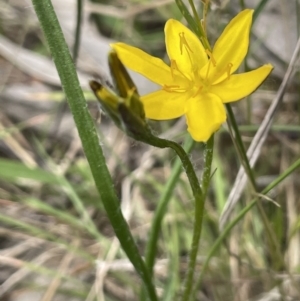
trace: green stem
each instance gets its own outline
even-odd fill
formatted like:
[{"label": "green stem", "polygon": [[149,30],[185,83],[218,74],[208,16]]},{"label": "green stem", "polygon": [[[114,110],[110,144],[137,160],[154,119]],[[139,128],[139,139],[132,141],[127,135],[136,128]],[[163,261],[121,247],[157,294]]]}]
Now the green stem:
[{"label": "green stem", "polygon": [[[151,145],[161,148],[172,148],[176,152],[180,159],[184,168],[190,184],[193,194],[195,201],[195,217],[191,250],[190,251],[189,258],[188,267],[184,282],[184,291],[182,297],[182,301],[187,301],[192,291],[193,281],[197,258],[199,243],[201,236],[204,208],[204,196],[194,169],[190,160],[188,156],[182,147],[178,144],[172,141],[164,139],[159,138],[150,134],[146,137],[140,137],[141,140]],[[207,150],[204,152],[207,156],[207,167],[204,172],[205,185],[209,185],[210,169],[212,156],[213,140],[213,135],[207,144]],[[205,193],[206,195],[207,187],[208,186],[204,186]]]},{"label": "green stem", "polygon": [[179,9],[186,20],[190,27],[195,33],[199,38],[205,48],[211,51],[211,47],[208,40],[205,32],[203,28],[202,27],[201,22],[198,15],[193,2],[192,0],[188,0],[192,8],[194,16],[194,18],[192,17],[183,0],[175,0],[176,3]]},{"label": "green stem", "polygon": [[81,30],[82,16],[83,4],[83,0],[77,0],[77,11],[76,22],[75,39],[72,51],[73,52],[72,54],[75,65],[78,57],[80,42]]},{"label": "green stem", "polygon": [[182,301],[188,301],[192,291],[194,274],[195,268],[196,266],[199,243],[201,236],[204,208],[204,203],[210,180],[211,165],[212,161],[213,153],[214,137],[212,136],[207,143],[205,153],[205,166],[203,176],[203,192],[200,186],[194,169],[188,156],[182,147],[175,142],[153,136],[151,134],[145,138],[141,137],[141,140],[156,147],[163,148],[167,147],[171,148],[176,152],[180,159],[184,168],[192,190],[195,201],[195,217],[191,250],[189,256],[188,267],[184,282],[184,289],[182,297]]},{"label": "green stem", "polygon": [[194,2],[193,0],[189,0],[189,3],[192,9],[194,17],[194,21],[195,19],[199,27],[201,27],[201,21],[198,15],[197,11],[195,7]]},{"label": "green stem", "polygon": [[150,276],[145,264],[140,255],[129,228],[124,218],[120,209],[120,202],[116,194],[110,173],[109,173],[102,150],[99,143],[98,136],[93,121],[87,108],[86,102],[79,83],[75,68],[69,51],[50,0],[32,0],[33,5],[45,35],[65,93],[83,146],[84,151],[90,167],[97,188],[113,228],[117,236],[124,251],[140,276],[146,288],[150,301],[157,301],[156,292]]},{"label": "green stem", "polygon": [[242,10],[246,9],[245,8],[245,4],[244,0],[240,0],[241,11]]},{"label": "green stem", "polygon": [[205,150],[204,159],[205,157],[205,163],[204,170],[202,178],[202,186],[204,198],[205,201],[207,193],[209,187],[211,176],[211,168],[213,157],[214,137],[214,135],[213,134],[209,140],[208,141]]},{"label": "green stem", "polygon": [[[256,7],[253,15],[253,19],[252,26],[253,26],[255,22],[265,6],[269,1],[270,0],[261,0],[257,6]],[[297,1],[296,2],[297,4]]]},{"label": "green stem", "polygon": [[185,170],[187,176],[194,196],[197,204],[198,196],[202,196],[202,191],[199,182],[192,164],[187,154],[181,146],[175,142],[166,139],[162,139],[152,135],[149,137],[148,135],[147,140],[143,141],[153,146],[160,148],[170,148],[174,150],[179,157]]},{"label": "green stem", "polygon": [[[154,264],[157,248],[157,243],[161,226],[162,221],[168,204],[171,198],[174,189],[179,177],[181,173],[182,167],[181,160],[177,159],[172,169],[172,173],[169,180],[166,185],[166,187],[161,196],[156,209],[152,223],[148,241],[146,249],[145,261],[149,271],[149,272],[152,277]],[[187,153],[189,153],[195,143],[189,136],[184,147]]]},{"label": "green stem", "polygon": [[[164,190],[161,196],[155,211],[147,244],[146,249],[145,261],[151,277],[153,276],[153,269],[155,261],[157,250],[157,244],[161,227],[162,221],[166,211],[168,205],[177,182],[182,171],[182,164],[180,159],[178,158],[172,168],[172,172]],[[184,145],[184,150],[185,148],[186,153],[189,153],[195,144],[189,135]],[[141,300],[145,300],[145,290],[142,290],[141,295]]]},{"label": "green stem", "polygon": [[208,0],[208,1],[204,3],[203,12],[203,16],[202,25],[205,36],[207,37],[207,16],[209,7],[209,3],[210,1]]},{"label": "green stem", "polygon": [[192,246],[191,251],[189,257],[188,269],[185,280],[184,285],[184,289],[181,301],[189,301],[190,297],[193,288],[194,280],[194,274],[197,262],[197,258],[199,243],[201,236],[203,220],[204,208],[205,200],[207,193],[210,181],[211,171],[211,167],[213,155],[214,136],[213,134],[206,144],[205,155],[205,165],[203,174],[202,179],[202,194],[200,195],[198,200],[196,199],[195,215],[195,219],[193,233]]}]

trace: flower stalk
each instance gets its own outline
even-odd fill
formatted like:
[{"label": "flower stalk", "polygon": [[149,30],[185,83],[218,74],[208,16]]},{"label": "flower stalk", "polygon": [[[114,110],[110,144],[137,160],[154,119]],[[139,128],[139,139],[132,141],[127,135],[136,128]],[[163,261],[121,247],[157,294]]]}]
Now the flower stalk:
[{"label": "flower stalk", "polygon": [[204,171],[202,177],[202,193],[196,201],[195,205],[194,224],[192,244],[189,259],[187,272],[185,278],[184,285],[184,289],[181,301],[189,301],[193,288],[194,284],[194,278],[195,270],[197,263],[197,259],[199,244],[201,236],[203,220],[204,209],[205,201],[210,182],[211,174],[211,168],[213,156],[214,139],[214,135],[212,135],[205,146],[204,156],[205,164]]}]

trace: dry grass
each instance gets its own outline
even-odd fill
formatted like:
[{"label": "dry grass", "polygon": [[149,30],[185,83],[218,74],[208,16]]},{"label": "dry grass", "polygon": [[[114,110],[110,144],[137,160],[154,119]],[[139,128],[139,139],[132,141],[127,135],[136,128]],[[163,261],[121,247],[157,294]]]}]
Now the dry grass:
[{"label": "dry grass", "polygon": [[[100,300],[138,300],[141,283],[132,266],[122,251],[100,201],[71,116],[66,106],[58,77],[30,2],[13,0],[0,3],[0,109],[0,299],[9,301]],[[166,19],[172,17],[180,19],[180,14],[173,1],[132,1],[128,0],[97,4],[85,1],[81,45],[77,63],[79,76],[94,120],[98,124],[100,141],[121,202],[122,210],[143,255],[154,211],[172,171],[175,155],[167,151],[155,149],[131,140],[122,133],[104,116],[100,117],[93,97],[87,86],[88,79],[96,75],[108,80],[106,61],[108,42],[113,39],[121,40],[141,47],[158,56],[164,56],[163,27]],[[299,172],[295,172],[284,183],[277,186],[267,198],[261,198],[261,205],[274,233],[284,264],[279,266],[274,258],[259,211],[254,207],[230,233],[210,262],[197,296],[197,300],[269,300],[300,300],[299,270],[300,264]],[[179,293],[178,289],[186,268],[187,253],[190,248],[193,211],[192,195],[183,174],[179,179],[162,226],[155,272],[157,292],[163,300],[174,299]],[[261,190],[299,158],[299,88],[297,67],[286,86],[271,126],[267,131],[262,147],[255,146],[252,151],[257,153],[257,163],[254,169],[258,186]],[[217,169],[212,179],[212,187],[207,200],[206,213],[197,269],[198,274],[211,247],[219,235],[219,220],[229,203],[234,204],[233,215],[253,198],[247,185],[239,199],[228,201],[229,193],[238,177],[239,163],[232,141],[225,126],[217,135],[213,168]],[[257,56],[264,62],[270,61],[278,67],[271,78],[249,99],[236,104],[234,108],[246,148],[248,148],[278,92],[295,48],[295,44],[285,61],[260,36],[246,61],[251,65],[259,64]],[[68,43],[72,48],[76,16],[74,1],[53,1]],[[175,122],[152,123],[157,133],[182,143],[186,138],[185,121],[179,120]],[[211,12],[211,33],[217,35],[230,17],[235,4],[224,1],[223,6]],[[197,145],[190,154],[199,176],[203,168],[202,145]],[[281,2],[277,18],[282,18],[284,24],[290,26],[286,18],[289,7]],[[143,92],[153,89],[153,85],[138,77],[134,77]],[[259,17],[272,13],[267,5]],[[95,23],[108,36],[100,36]],[[299,21],[299,13],[295,9],[293,18]],[[222,222],[226,223],[231,218],[227,216]],[[257,26],[254,34],[259,33]],[[294,32],[296,28],[288,28]]]}]

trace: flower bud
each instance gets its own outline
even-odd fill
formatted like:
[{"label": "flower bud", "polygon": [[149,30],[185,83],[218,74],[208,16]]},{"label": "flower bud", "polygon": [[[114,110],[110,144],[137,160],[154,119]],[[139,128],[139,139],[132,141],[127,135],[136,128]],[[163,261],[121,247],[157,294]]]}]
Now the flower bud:
[{"label": "flower bud", "polygon": [[119,94],[118,95],[95,80],[90,81],[90,86],[98,100],[103,111],[108,114],[118,127],[132,137],[138,140],[144,140],[144,138],[148,137],[151,132],[145,119],[145,112],[136,87],[127,71],[117,56],[116,52],[113,51],[109,53],[109,65],[116,88]]}]

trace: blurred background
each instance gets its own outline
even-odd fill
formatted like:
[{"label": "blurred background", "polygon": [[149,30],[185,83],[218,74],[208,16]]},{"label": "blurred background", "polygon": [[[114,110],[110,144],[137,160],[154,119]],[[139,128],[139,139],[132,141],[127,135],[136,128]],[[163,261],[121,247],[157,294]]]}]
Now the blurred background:
[{"label": "blurred background", "polygon": [[[27,0],[0,0],[0,301],[139,300],[140,281],[116,240],[97,192],[51,56],[31,2]],[[149,228],[158,200],[171,173],[176,158],[173,152],[153,148],[132,140],[126,136],[104,115],[99,112],[97,104],[88,84],[89,79],[97,78],[111,83],[107,62],[107,55],[111,42],[120,41],[133,45],[166,60],[163,28],[167,19],[174,18],[186,24],[174,0],[105,0],[83,1],[78,54],[75,50],[76,40],[77,0],[52,0],[53,5],[76,65],[81,85],[99,133],[99,141],[105,152],[108,166],[113,178],[123,211],[142,254],[147,241]],[[231,232],[213,258],[198,289],[197,300],[269,300],[300,300],[300,225],[299,172],[295,172],[261,201],[266,215],[274,231],[282,262],[272,255],[261,215],[254,207]],[[297,44],[300,26],[300,0],[264,0],[213,0],[208,16],[208,35],[212,45],[231,18],[244,8],[256,9],[249,52],[241,71],[250,70],[266,63],[274,64],[274,72],[253,95],[233,106],[246,149],[257,131],[281,84]],[[177,183],[162,226],[155,271],[157,293],[164,300],[174,300],[178,295],[182,277],[186,269],[187,257],[191,242],[193,219],[193,200],[186,178],[183,173]],[[299,104],[299,80],[298,65],[296,65],[255,168],[257,186],[261,190],[299,158],[300,109]],[[240,164],[226,125],[215,136],[214,176],[206,205],[204,226],[197,267],[197,275],[212,245],[219,235],[219,221],[239,169]],[[156,134],[183,143],[187,137],[185,119],[165,122],[150,122]],[[196,144],[191,154],[191,159],[200,177],[203,165],[203,144]],[[157,89],[156,85],[136,74],[131,73],[141,95]],[[247,187],[233,211],[233,216],[254,197]],[[194,0],[196,7],[201,8],[201,1]]]}]

